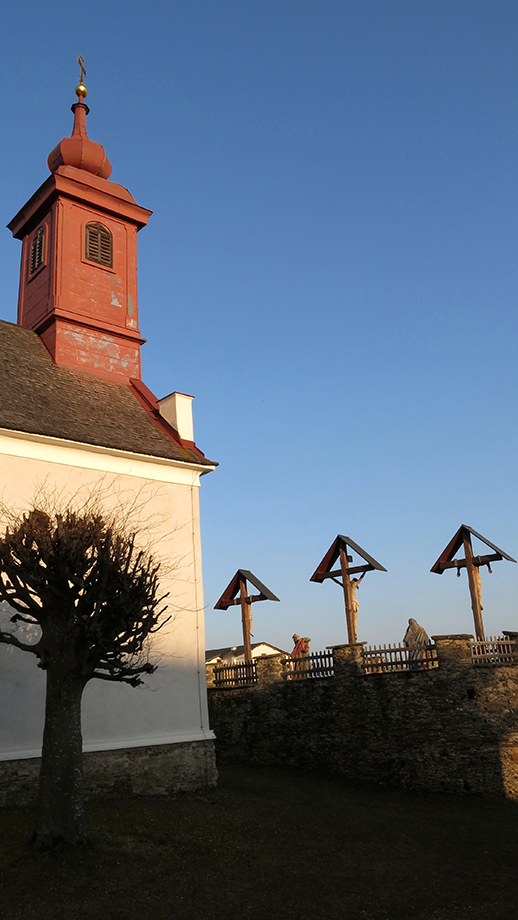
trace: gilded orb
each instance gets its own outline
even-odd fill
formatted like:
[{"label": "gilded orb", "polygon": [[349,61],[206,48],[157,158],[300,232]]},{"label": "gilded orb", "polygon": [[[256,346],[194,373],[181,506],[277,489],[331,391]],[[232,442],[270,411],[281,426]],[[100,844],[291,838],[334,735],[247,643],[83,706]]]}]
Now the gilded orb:
[{"label": "gilded orb", "polygon": [[86,97],[88,92],[86,86],[81,82],[76,86],[75,91],[76,96],[80,97]]}]

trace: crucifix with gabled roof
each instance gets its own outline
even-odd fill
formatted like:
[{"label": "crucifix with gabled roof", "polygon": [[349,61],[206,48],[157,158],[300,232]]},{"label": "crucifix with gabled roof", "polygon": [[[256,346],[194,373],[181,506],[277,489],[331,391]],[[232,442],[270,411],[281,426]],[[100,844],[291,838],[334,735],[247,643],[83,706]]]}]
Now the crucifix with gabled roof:
[{"label": "crucifix with gabled roof", "polygon": [[[252,633],[252,621],[251,606],[252,602],[267,600],[280,601],[251,571],[239,569],[213,608],[225,610],[230,606],[241,605],[245,664],[252,661],[252,655],[250,637]],[[247,580],[260,592],[256,595],[248,595]]]},{"label": "crucifix with gabled roof", "polygon": [[[338,535],[310,579],[310,581],[321,583],[326,579],[330,578],[343,588],[345,605],[349,644],[357,643],[357,613],[359,604],[356,599],[356,588],[367,572],[375,570],[388,571],[349,537]],[[349,564],[353,562],[353,557],[348,554],[348,547],[363,559],[364,563],[351,566]],[[340,558],[340,569],[333,570],[333,566]],[[350,575],[361,573],[360,578],[351,580]]]},{"label": "crucifix with gabled roof", "polygon": [[[437,574],[442,574],[446,569],[455,568],[460,577],[460,569],[465,567],[467,571],[476,636],[479,641],[484,639],[484,629],[482,615],[480,566],[486,566],[491,573],[491,562],[505,559],[512,562],[517,561],[490,541],[467,525],[461,525],[430,571]],[[492,554],[474,556],[473,552],[471,535],[493,550]],[[463,545],[465,556],[462,560],[453,558]]]}]

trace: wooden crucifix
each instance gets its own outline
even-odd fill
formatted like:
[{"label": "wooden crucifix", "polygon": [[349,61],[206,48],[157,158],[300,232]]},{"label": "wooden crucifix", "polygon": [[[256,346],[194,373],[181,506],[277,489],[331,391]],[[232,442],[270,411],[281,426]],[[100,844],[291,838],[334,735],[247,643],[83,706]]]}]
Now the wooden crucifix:
[{"label": "wooden crucifix", "polygon": [[[265,600],[280,601],[277,597],[248,570],[238,570],[233,578],[215,605],[214,609],[221,609],[225,610],[234,605],[241,605],[244,652],[244,658],[247,663],[252,661],[251,643],[250,638],[252,634],[252,619],[251,606],[253,602]],[[247,580],[260,592],[256,596],[248,593]]]},{"label": "wooden crucifix", "polygon": [[[356,589],[366,573],[373,570],[388,571],[350,538],[339,534],[309,580],[321,583],[326,579],[330,578],[343,588],[349,644],[357,643],[357,616],[359,604],[356,598]],[[366,561],[364,564],[350,566],[353,561],[353,557],[347,553],[348,547]],[[340,559],[340,568],[335,570],[331,568]],[[351,580],[350,576],[361,573],[360,578]]]},{"label": "wooden crucifix", "polygon": [[[465,567],[467,570],[476,637],[479,641],[485,639],[482,615],[480,567],[485,565],[491,573],[491,562],[505,559],[512,562],[517,561],[466,524],[461,526],[431,569],[433,573],[442,574],[446,569],[455,568],[460,577],[460,569]],[[493,550],[492,554],[474,556],[471,539],[472,535]],[[454,559],[455,555],[463,545],[465,557],[461,559]]]}]

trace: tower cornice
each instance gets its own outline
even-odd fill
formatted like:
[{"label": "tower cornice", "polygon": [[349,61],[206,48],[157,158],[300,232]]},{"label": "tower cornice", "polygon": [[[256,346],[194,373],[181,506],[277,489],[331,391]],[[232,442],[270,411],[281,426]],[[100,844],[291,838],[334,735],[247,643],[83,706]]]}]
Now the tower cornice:
[{"label": "tower cornice", "polygon": [[106,213],[132,222],[139,230],[146,225],[153,212],[138,205],[126,188],[111,181],[94,176],[80,169],[69,166],[62,166],[51,174],[7,225],[15,238],[21,239],[32,230],[58,197],[62,196],[82,203]]}]

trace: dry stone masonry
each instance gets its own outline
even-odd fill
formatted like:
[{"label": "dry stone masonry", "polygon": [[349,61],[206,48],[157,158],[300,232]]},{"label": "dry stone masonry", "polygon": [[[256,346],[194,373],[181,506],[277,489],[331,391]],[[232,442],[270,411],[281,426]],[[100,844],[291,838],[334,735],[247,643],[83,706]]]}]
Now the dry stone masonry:
[{"label": "dry stone masonry", "polygon": [[211,728],[215,731],[218,758],[223,761],[294,765],[328,770],[358,780],[398,785],[421,790],[497,794],[518,800],[518,664],[474,666],[469,635],[435,636],[438,666],[430,670],[364,674],[361,643],[333,647],[335,677],[297,681],[286,681],[280,654],[257,660],[258,683],[249,687],[216,689],[208,678]]}]

